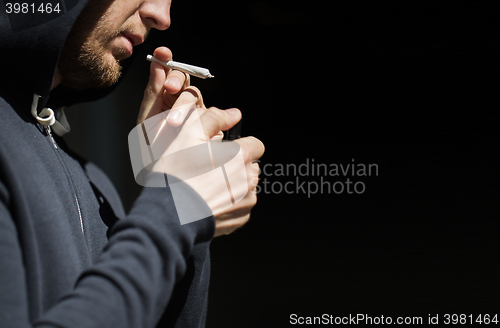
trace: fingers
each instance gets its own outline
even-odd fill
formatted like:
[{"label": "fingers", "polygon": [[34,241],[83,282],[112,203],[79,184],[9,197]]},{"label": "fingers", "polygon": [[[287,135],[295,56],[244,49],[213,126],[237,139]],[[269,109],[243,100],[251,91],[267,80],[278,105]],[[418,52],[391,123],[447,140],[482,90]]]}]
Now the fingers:
[{"label": "fingers", "polygon": [[[146,87],[138,118],[138,123],[141,123],[147,119],[161,112],[163,108],[162,97],[164,89],[164,83],[170,69],[166,69],[160,63],[152,62],[150,66],[150,74],[148,84]],[[167,47],[159,47],[154,51],[154,56],[163,61],[168,61],[172,59],[172,52]]]},{"label": "fingers", "polygon": [[247,193],[244,198],[235,205],[229,209],[219,214],[215,215],[216,229],[214,237],[230,234],[247,223],[250,218],[250,212],[252,208],[256,205],[257,198],[255,193]]},{"label": "fingers", "polygon": [[214,107],[210,107],[202,114],[200,118],[205,134],[206,140],[209,140],[216,135],[220,134],[220,131],[225,131],[229,129],[235,125],[241,118],[241,113],[237,108],[233,108],[226,110],[221,110]]},{"label": "fingers", "polygon": [[235,142],[239,143],[240,147],[242,147],[243,151],[244,157],[245,162],[252,162],[257,160],[261,158],[265,151],[265,147],[263,143],[258,139],[254,137],[246,137],[235,140]]},{"label": "fingers", "polygon": [[259,164],[256,162],[251,162],[248,176],[249,184],[249,191],[255,193],[256,193],[256,188],[259,182],[259,178],[260,168]]},{"label": "fingers", "polygon": [[[170,94],[176,94],[183,90],[186,87],[190,85],[190,79],[189,75],[179,71],[175,70],[171,70],[170,68],[162,66],[167,73],[167,77],[164,84],[165,90]],[[171,50],[165,47],[159,47],[154,51],[153,56],[159,60],[167,62],[172,60],[172,54]]]},{"label": "fingers", "polygon": [[182,106],[191,103],[196,103],[196,107],[204,107],[203,98],[199,89],[193,86],[189,86],[179,95],[177,99],[173,105],[171,110],[167,118],[167,122],[169,126],[175,127],[180,126],[184,121],[189,111],[187,106]]},{"label": "fingers", "polygon": [[166,73],[162,66],[158,63],[153,62],[150,67],[150,75],[149,80],[144,93],[143,101],[142,101],[138,118],[138,123],[141,123],[148,118],[160,113],[163,107],[162,95],[163,93],[163,85],[166,77]]},{"label": "fingers", "polygon": [[153,54],[154,57],[162,61],[166,61],[167,62],[171,60],[172,60],[173,56],[171,51],[169,48],[165,47],[159,47],[157,48],[156,48]]},{"label": "fingers", "polygon": [[238,142],[243,151],[243,155],[245,163],[247,163],[248,191],[255,192],[256,186],[258,185],[259,179],[260,168],[258,163],[258,159],[260,159],[265,152],[265,148],[263,143],[258,139],[254,137],[246,137],[234,141]]},{"label": "fingers", "polygon": [[176,70],[169,70],[171,71],[167,74],[167,78],[165,82],[165,89],[169,94],[173,94],[173,95],[178,93],[190,85],[190,75],[184,73]]}]

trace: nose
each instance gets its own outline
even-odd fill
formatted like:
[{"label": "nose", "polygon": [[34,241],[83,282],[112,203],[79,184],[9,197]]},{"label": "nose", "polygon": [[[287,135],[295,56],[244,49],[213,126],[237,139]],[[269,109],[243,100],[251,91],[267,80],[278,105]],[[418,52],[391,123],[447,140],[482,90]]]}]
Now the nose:
[{"label": "nose", "polygon": [[160,30],[165,30],[169,27],[171,22],[170,17],[170,0],[153,0],[151,1],[147,1],[140,6],[139,11],[141,18],[149,28],[154,28]]}]

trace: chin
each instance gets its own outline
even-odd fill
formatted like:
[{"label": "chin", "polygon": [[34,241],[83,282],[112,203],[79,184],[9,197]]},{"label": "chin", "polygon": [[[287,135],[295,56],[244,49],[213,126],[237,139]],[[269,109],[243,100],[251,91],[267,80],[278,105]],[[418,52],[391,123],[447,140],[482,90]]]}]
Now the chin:
[{"label": "chin", "polygon": [[64,85],[72,89],[82,90],[87,89],[107,88],[117,83],[121,75],[122,68],[120,64],[120,58],[114,56],[112,51],[90,42],[84,44],[80,51],[68,52],[62,56],[60,61],[59,66],[63,79]]},{"label": "chin", "polygon": [[114,56],[110,54],[103,59],[99,68],[96,72],[95,77],[98,81],[99,87],[108,87],[113,85],[117,83],[121,75],[122,68],[119,59],[114,57]]}]

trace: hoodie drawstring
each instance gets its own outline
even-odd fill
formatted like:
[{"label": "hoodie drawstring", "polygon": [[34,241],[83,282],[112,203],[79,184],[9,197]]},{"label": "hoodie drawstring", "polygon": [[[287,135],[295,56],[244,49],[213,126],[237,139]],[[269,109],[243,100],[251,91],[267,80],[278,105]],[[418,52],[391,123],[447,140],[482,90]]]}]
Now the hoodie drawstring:
[{"label": "hoodie drawstring", "polygon": [[39,99],[41,96],[37,94],[34,94],[33,103],[32,102],[31,112],[33,116],[39,123],[50,129],[51,127],[58,136],[62,136],[69,132],[70,132],[70,127],[66,117],[64,111],[63,107],[56,110],[56,114],[51,108],[43,108],[39,115],[37,112],[37,110]]}]

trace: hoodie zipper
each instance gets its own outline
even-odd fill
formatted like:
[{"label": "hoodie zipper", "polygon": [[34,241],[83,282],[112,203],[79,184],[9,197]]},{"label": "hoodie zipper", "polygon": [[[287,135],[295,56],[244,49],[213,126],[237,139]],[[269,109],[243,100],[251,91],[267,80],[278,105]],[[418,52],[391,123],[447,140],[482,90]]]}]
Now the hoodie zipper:
[{"label": "hoodie zipper", "polygon": [[[75,200],[79,217],[82,234],[85,235],[82,216],[80,207],[74,184],[72,180],[67,171],[66,165],[65,165],[60,156],[56,151],[57,156],[58,156],[60,161],[64,168],[69,181],[72,188],[75,196]],[[47,134],[49,137],[55,149],[58,150],[57,144],[56,144],[55,140],[52,135],[50,126],[44,126]]]},{"label": "hoodie zipper", "polygon": [[44,126],[47,134],[51,140],[55,149],[58,149],[57,144],[56,144],[54,139],[51,133],[51,130],[50,126]]},{"label": "hoodie zipper", "polygon": [[85,234],[84,231],[82,216],[79,204],[78,198],[75,192],[75,199],[78,211],[80,222],[82,233],[83,234]]},{"label": "hoodie zipper", "polygon": [[[48,117],[42,117],[38,116],[37,108],[40,97],[41,96],[35,93],[33,97],[33,100],[31,108],[31,113],[35,118],[45,129],[45,131],[55,149],[55,153],[64,169],[67,178],[69,182],[70,186],[74,193],[77,210],[79,217],[82,234],[85,235],[82,216],[80,208],[75,185],[62,158],[58,151],[58,147],[56,142],[52,135],[50,126],[56,122],[54,117],[54,113],[52,109],[48,108],[44,108],[41,113],[44,113],[44,115],[48,115]],[[62,129],[65,133],[69,132],[69,126],[64,126],[63,124]]]}]

